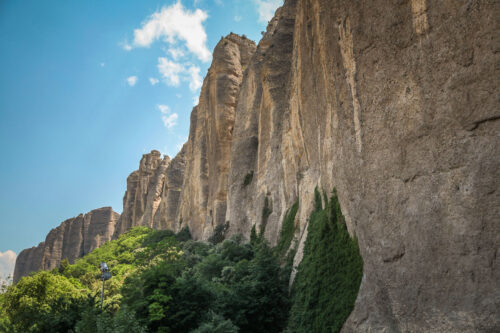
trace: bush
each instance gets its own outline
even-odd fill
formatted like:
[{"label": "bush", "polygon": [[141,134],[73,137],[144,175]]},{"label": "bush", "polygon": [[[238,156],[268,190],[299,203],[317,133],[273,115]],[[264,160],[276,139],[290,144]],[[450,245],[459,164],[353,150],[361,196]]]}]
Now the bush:
[{"label": "bush", "polygon": [[299,201],[298,199],[287,212],[285,215],[282,225],[280,239],[276,247],[276,250],[280,258],[284,258],[287,252],[291,245],[296,229],[295,222],[295,218],[298,211],[299,205]]},{"label": "bush", "polygon": [[264,204],[262,212],[262,220],[259,234],[261,235],[259,236],[263,236],[266,228],[268,219],[269,217],[272,213],[272,200],[270,199],[266,196],[264,202]]},{"label": "bush", "polygon": [[242,185],[244,186],[242,187],[245,187],[249,185],[252,181],[253,180],[254,172],[252,171],[248,173],[245,177]]},{"label": "bush", "polygon": [[311,214],[308,227],[308,236],[305,243],[303,260],[299,266],[292,292],[292,306],[290,314],[289,329],[293,332],[339,332],[354,306],[361,281],[363,272],[363,264],[356,238],[352,239],[348,233],[335,190],[325,209],[322,208],[321,197],[316,188],[315,195],[315,211]]}]

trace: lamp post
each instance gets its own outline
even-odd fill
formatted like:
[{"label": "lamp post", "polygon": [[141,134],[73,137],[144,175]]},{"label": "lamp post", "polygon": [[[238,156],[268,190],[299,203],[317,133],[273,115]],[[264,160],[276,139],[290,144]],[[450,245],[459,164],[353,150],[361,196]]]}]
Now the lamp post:
[{"label": "lamp post", "polygon": [[101,275],[102,283],[101,304],[101,313],[102,311],[103,305],[104,289],[105,285],[105,281],[111,278],[112,276],[106,263],[105,262],[101,262],[100,265],[100,269],[102,273]]}]

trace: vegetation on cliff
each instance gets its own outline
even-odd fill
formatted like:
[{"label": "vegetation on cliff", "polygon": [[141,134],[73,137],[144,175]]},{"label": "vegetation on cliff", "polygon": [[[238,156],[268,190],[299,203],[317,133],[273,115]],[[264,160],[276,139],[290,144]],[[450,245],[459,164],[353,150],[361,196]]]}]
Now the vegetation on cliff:
[{"label": "vegetation on cliff", "polygon": [[[143,227],[134,228],[114,241],[109,242],[71,265],[65,260],[56,270],[39,272],[23,278],[0,296],[0,331],[11,332],[265,332],[338,332],[353,307],[362,274],[362,264],[356,240],[350,239],[335,194],[323,209],[321,197],[317,191],[315,211],[311,215],[303,260],[299,267],[295,283],[290,294],[288,286],[295,246],[292,242],[295,231],[295,219],[298,209],[298,202],[293,205],[287,213],[283,222],[281,240],[273,250],[253,228],[251,242],[243,243],[241,235],[219,242],[207,243],[192,241],[187,228],[176,234],[168,230],[156,231]],[[106,284],[104,307],[101,312],[99,296],[102,285],[99,268],[100,261],[107,261],[113,276]]]},{"label": "vegetation on cliff", "polygon": [[292,290],[289,330],[293,332],[339,332],[347,318],[353,309],[363,274],[363,264],[356,238],[350,238],[335,190],[329,201],[324,197],[326,207],[323,208],[321,196],[316,188],[315,193],[315,209],[310,217],[308,228],[308,234],[304,249],[304,256],[297,273]]}]

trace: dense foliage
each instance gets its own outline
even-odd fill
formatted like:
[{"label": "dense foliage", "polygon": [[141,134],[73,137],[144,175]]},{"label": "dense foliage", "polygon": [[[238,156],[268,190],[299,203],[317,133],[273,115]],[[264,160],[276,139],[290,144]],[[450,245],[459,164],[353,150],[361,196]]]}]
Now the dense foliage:
[{"label": "dense foliage", "polygon": [[[170,231],[156,231],[143,227],[134,228],[116,240],[107,243],[71,265],[65,259],[58,268],[48,272],[39,272],[23,278],[0,295],[0,332],[96,332],[100,333],[187,332],[284,332],[337,332],[352,309],[361,278],[362,264],[356,242],[349,237],[335,195],[323,210],[319,191],[316,197],[316,208],[311,216],[303,261],[299,268],[292,294],[289,293],[289,279],[296,245],[293,241],[296,229],[295,219],[298,209],[298,200],[286,214],[282,226],[280,241],[275,248],[270,248],[259,233],[253,227],[250,243],[244,243],[240,235],[224,241],[225,225],[215,231],[210,243],[193,241],[187,228],[176,234]],[[100,308],[100,293],[102,286],[99,268],[100,261],[107,262],[113,277],[105,282],[104,308]],[[272,210],[272,203],[266,199],[262,218],[266,220]]]},{"label": "dense foliage", "polygon": [[[288,311],[288,281],[272,251],[261,238],[252,244],[243,244],[241,237],[234,237],[215,245],[192,241],[186,229],[176,235],[169,231],[155,231],[139,226],[80,259],[73,266],[64,260],[60,267],[50,272],[39,272],[22,279],[0,296],[0,330],[7,332],[236,332],[280,332],[286,327]],[[100,261],[107,262],[113,276],[106,284],[104,310],[100,311],[100,291],[101,285],[99,266]]]},{"label": "dense foliage", "polygon": [[310,218],[308,228],[308,235],[304,249],[304,256],[298,270],[292,291],[292,306],[290,316],[289,331],[294,332],[339,332],[353,308],[362,278],[363,264],[356,238],[352,239],[347,230],[335,191],[323,210],[320,192],[316,188],[315,195],[315,209]]}]

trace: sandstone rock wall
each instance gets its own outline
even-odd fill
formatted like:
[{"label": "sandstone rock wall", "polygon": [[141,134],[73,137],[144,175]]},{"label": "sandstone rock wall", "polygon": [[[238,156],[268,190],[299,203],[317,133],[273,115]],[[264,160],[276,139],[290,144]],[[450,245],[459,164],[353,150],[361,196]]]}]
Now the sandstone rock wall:
[{"label": "sandstone rock wall", "polygon": [[[498,247],[500,243],[499,152],[499,52],[498,23],[499,3],[492,1],[391,1],[289,0],[277,14],[263,39],[244,79],[239,100],[232,148],[228,216],[231,233],[244,232],[247,236],[251,225],[261,223],[262,206],[266,195],[273,200],[273,213],[264,232],[271,243],[276,243],[283,213],[296,198],[300,198],[297,236],[303,243],[315,185],[328,191],[336,187],[351,233],[358,237],[364,264],[364,277],[355,310],[344,328],[345,332],[456,332],[496,331],[500,329],[500,282]],[[293,25],[291,58],[264,49],[269,42],[276,38]],[[265,89],[273,83],[272,76],[281,70],[283,74],[280,85]],[[245,174],[254,173],[251,186],[241,187]],[[300,247],[295,262],[301,262]]]},{"label": "sandstone rock wall", "polygon": [[216,225],[225,224],[229,165],[236,107],[244,72],[255,50],[255,43],[246,38],[234,34],[230,34],[219,42],[213,53],[213,62],[204,81],[198,106],[194,108],[191,117],[191,125],[186,150],[186,167],[179,206],[178,219],[180,224],[189,226],[192,235],[197,239],[209,239]]},{"label": "sandstone rock wall", "polygon": [[134,226],[142,225],[152,227],[153,223],[153,218],[160,204],[162,192],[164,186],[166,170],[170,164],[170,158],[166,155],[163,159],[160,151],[154,150],[151,153],[143,155],[138,169],[130,174],[127,179],[127,188],[123,200],[123,210],[119,220],[115,229],[114,239]]},{"label": "sandstone rock wall", "polygon": [[[288,165],[282,156],[287,153],[282,145],[282,136],[287,127],[288,85],[292,61],[293,37],[296,1],[289,1],[287,5],[278,10],[261,41],[244,77],[236,111],[236,119],[231,149],[228,198],[229,202],[226,219],[229,223],[228,236],[240,233],[249,238],[252,226],[256,226],[258,231],[263,227],[262,213],[266,199],[273,212],[267,219],[264,236],[273,244],[277,243],[284,213],[297,198],[298,191],[295,177],[296,172],[288,170],[288,168],[296,169],[295,163]],[[289,179],[287,172],[293,173],[293,179]],[[245,178],[252,180],[245,182]]]},{"label": "sandstone rock wall", "polygon": [[85,215],[81,214],[77,217],[66,220],[59,226],[49,232],[44,242],[41,242],[38,246],[23,250],[17,257],[14,273],[14,282],[34,271],[43,270],[50,270],[59,266],[61,260],[66,258],[71,263],[110,240],[113,234],[115,225],[120,215],[108,207],[98,209],[93,210]]}]

